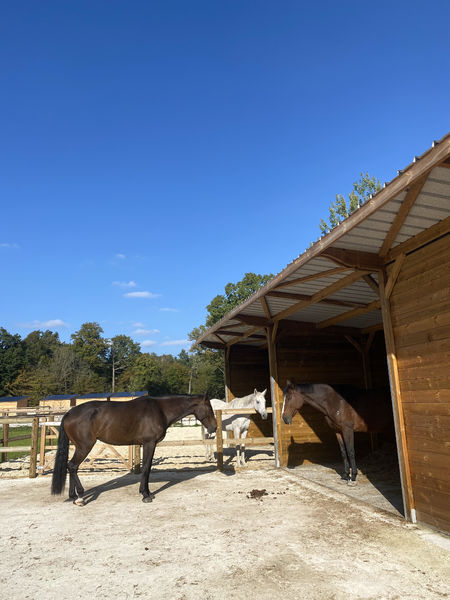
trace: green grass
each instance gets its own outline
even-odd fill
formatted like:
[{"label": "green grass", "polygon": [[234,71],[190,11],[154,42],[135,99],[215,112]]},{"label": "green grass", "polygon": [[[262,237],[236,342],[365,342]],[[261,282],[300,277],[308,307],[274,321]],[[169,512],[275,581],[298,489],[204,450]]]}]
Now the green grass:
[{"label": "green grass", "polygon": [[[31,426],[21,426],[12,428],[10,425],[9,429],[8,440],[8,446],[31,446]],[[29,454],[29,452],[9,452],[4,454],[6,461],[9,461],[15,459],[24,455]],[[19,440],[13,440],[12,438],[19,436],[23,436],[25,435],[29,436],[25,439]],[[0,438],[3,439],[3,430],[0,433]]]}]

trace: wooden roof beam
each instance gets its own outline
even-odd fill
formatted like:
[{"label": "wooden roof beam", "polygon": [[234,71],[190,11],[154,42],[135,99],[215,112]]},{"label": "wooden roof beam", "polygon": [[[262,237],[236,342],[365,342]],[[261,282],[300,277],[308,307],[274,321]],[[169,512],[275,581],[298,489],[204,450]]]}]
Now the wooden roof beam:
[{"label": "wooden roof beam", "polygon": [[350,269],[347,267],[340,266],[335,268],[324,271],[295,279],[283,282],[276,286],[273,290],[277,290],[282,288],[301,284],[310,281],[331,276]]},{"label": "wooden roof beam", "polygon": [[363,271],[361,272],[358,271],[351,274],[330,285],[311,296],[308,301],[301,301],[273,316],[273,319],[277,321],[285,318],[309,306],[317,303],[336,292],[352,284],[363,276],[368,273]]},{"label": "wooden roof beam", "polygon": [[317,327],[320,329],[327,327],[360,315],[365,314],[372,311],[380,308],[381,304],[379,298],[363,308],[357,308],[339,315],[333,317],[323,321],[317,324]]},{"label": "wooden roof beam", "polygon": [[262,329],[261,325],[260,326],[252,327],[249,331],[243,334],[238,335],[227,342],[227,346],[230,346],[236,343],[253,336],[253,334]]},{"label": "wooden roof beam", "polygon": [[321,252],[321,256],[329,259],[348,268],[367,271],[370,273],[382,269],[384,263],[377,254],[372,253],[341,248],[332,248],[330,247]]},{"label": "wooden roof beam", "polygon": [[422,189],[428,177],[429,173],[427,173],[412,184],[409,189],[395,217],[379,251],[379,255],[382,257],[386,256],[392,246],[410,211]]},{"label": "wooden roof beam", "polygon": [[428,243],[446,234],[450,233],[450,217],[447,218],[440,221],[426,230],[421,232],[415,236],[396,246],[389,251],[385,258],[386,264],[394,260],[403,253],[407,254]]},{"label": "wooden roof beam", "polygon": [[[285,299],[302,300],[309,301],[313,296],[295,293],[290,293],[274,291],[269,291],[266,295]],[[323,299],[320,303],[326,304],[345,307],[356,308],[365,306],[365,304],[350,301],[346,301],[327,299]]]}]

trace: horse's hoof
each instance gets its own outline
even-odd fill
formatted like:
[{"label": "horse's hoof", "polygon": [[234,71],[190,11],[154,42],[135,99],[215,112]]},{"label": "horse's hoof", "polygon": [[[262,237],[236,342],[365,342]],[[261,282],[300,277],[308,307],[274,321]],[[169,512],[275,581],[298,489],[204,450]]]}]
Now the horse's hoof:
[{"label": "horse's hoof", "polygon": [[348,480],[347,485],[353,487],[357,485],[357,482],[353,480]]},{"label": "horse's hoof", "polygon": [[85,506],[86,503],[83,498],[78,498],[74,500],[74,504],[78,506]]},{"label": "horse's hoof", "polygon": [[149,503],[153,501],[154,496],[150,495],[152,496],[149,496],[143,497],[142,501],[145,503]]}]

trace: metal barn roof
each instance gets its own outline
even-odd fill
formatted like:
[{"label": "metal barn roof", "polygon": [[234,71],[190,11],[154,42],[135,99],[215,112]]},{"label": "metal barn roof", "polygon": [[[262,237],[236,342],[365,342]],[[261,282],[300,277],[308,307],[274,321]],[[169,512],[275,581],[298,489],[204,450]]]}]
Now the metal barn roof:
[{"label": "metal barn roof", "polygon": [[197,343],[216,348],[223,348],[238,343],[257,347],[265,344],[265,327],[282,323],[296,322],[307,330],[309,324],[317,329],[329,329],[364,333],[381,328],[382,320],[379,302],[378,273],[383,267],[423,244],[449,233],[450,229],[450,132],[405,168],[388,184],[333,230],[314,244],[259,290],[200,336]]}]

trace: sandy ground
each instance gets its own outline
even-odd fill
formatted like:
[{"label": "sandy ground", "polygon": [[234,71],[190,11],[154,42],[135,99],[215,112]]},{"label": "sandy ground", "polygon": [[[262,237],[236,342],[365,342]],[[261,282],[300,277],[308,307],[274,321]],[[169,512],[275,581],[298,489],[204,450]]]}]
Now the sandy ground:
[{"label": "sandy ground", "polygon": [[[149,484],[156,497],[151,504],[142,504],[138,490],[139,477],[125,472],[84,472],[81,477],[88,494],[86,507],[77,507],[62,497],[51,497],[49,475],[34,479],[0,479],[1,504],[0,525],[3,552],[0,564],[0,587],[4,598],[21,600],[42,597],[53,599],[149,598],[157,600],[266,599],[338,600],[367,599],[440,599],[450,597],[450,539],[407,523],[396,515],[368,505],[339,491],[304,478],[299,470],[275,469],[267,458],[250,460],[248,469],[220,473],[203,468],[187,469],[182,466],[194,449],[189,447],[162,450]],[[182,457],[176,471],[173,464]],[[253,490],[267,491],[261,496]],[[174,456],[163,457],[169,450]]]}]

